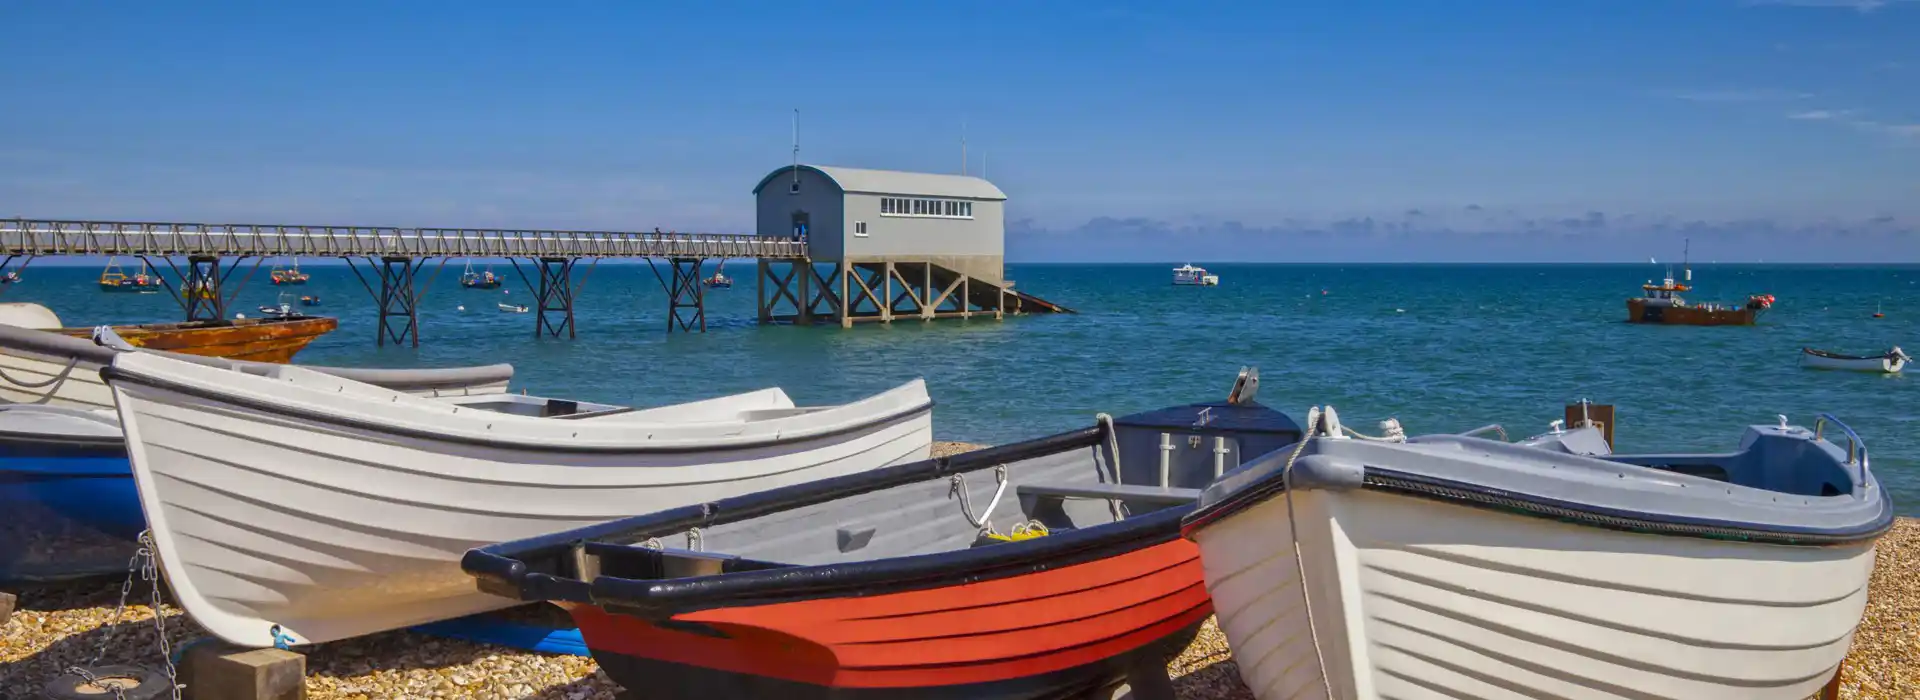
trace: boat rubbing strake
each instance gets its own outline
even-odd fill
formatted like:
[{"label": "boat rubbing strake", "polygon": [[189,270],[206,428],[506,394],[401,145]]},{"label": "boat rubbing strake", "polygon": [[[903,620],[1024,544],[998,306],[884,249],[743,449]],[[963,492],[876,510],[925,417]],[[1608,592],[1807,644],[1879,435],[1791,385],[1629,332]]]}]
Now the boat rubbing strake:
[{"label": "boat rubbing strake", "polygon": [[[1892,525],[1892,508],[1854,431],[1825,416],[1813,431],[1785,424],[1749,427],[1737,451],[1717,454],[1612,455],[1597,426],[1578,426],[1515,444],[1446,434],[1393,441],[1342,439],[1343,428],[1315,409],[1308,440],[1230,474],[1208,489],[1183,528],[1200,547],[1209,590],[1245,681],[1262,700],[1292,697],[1375,698],[1424,696],[1554,698],[1650,697],[1743,700],[1803,700],[1831,682],[1864,610],[1876,539]],[[1826,440],[1828,429],[1845,435],[1845,448]]]}]

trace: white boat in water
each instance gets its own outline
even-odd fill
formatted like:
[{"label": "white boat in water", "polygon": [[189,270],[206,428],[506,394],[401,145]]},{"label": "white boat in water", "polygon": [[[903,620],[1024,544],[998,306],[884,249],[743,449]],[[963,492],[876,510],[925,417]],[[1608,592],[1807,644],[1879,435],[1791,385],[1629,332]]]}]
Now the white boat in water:
[{"label": "white boat in water", "polygon": [[1884,373],[1898,373],[1912,360],[1897,345],[1888,351],[1879,355],[1867,356],[1846,355],[1807,348],[1803,348],[1801,356],[1802,367]]},{"label": "white boat in water", "polygon": [[511,313],[525,313],[529,311],[528,306],[518,305],[514,305],[503,303],[498,303],[497,305],[500,311]]},{"label": "white boat in water", "polygon": [[799,408],[778,388],[651,410],[555,419],[474,411],[288,366],[270,379],[139,353],[126,353],[102,372],[115,395],[140,496],[167,580],[188,613],[207,630],[230,643],[252,646],[325,642],[497,609],[513,602],[480,593],[458,565],[466,550],[700,502],[926,459],[931,445],[931,402],[920,380],[854,403],[826,408]]},{"label": "white boat in water", "polygon": [[1595,699],[1628,697],[1745,700],[1804,700],[1834,680],[1865,607],[1876,539],[1892,524],[1892,508],[1854,431],[1826,417],[1812,430],[1782,424],[1749,427],[1737,451],[1720,454],[1613,455],[1596,427],[1582,427],[1516,443],[1450,435],[1385,441],[1352,439],[1316,408],[1307,440],[1229,474],[1208,489],[1183,531],[1200,546],[1206,585],[1245,682],[1261,700],[1296,698],[1474,697]]},{"label": "white boat in water", "polygon": [[1173,284],[1179,286],[1216,286],[1220,283],[1218,276],[1210,273],[1205,269],[1190,264],[1186,264],[1180,267],[1174,268]]}]

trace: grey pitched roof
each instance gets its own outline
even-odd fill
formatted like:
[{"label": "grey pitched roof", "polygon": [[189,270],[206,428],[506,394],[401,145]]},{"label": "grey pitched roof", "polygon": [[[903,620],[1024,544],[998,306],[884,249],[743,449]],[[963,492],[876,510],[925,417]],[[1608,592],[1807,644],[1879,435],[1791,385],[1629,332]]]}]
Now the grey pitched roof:
[{"label": "grey pitched roof", "polygon": [[[1006,200],[1006,196],[999,188],[984,179],[970,176],[851,168],[832,166],[803,164],[796,167],[818,173],[832,181],[844,191],[873,194],[940,196],[984,200]],[[756,195],[770,182],[783,175],[790,175],[795,166],[783,166],[764,177],[753,191]]]}]

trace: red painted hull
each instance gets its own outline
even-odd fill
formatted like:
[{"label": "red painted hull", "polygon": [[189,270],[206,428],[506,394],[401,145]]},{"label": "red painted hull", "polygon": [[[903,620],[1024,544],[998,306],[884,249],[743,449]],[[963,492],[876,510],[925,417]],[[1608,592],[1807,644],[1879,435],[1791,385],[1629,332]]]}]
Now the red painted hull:
[{"label": "red painted hull", "polygon": [[593,606],[575,605],[569,608],[589,647],[616,682],[652,697],[714,697],[716,692],[780,693],[784,697],[1057,697],[1118,683],[1135,656],[1163,667],[1169,640],[1183,644],[1212,611],[1195,545],[1177,538],[1101,559],[999,579],[859,597],[830,597],[679,613],[665,627]]},{"label": "red painted hull", "polygon": [[1630,299],[1627,303],[1629,312],[1628,321],[1634,323],[1713,326],[1718,325],[1755,325],[1760,311],[1752,308],[1726,309],[1705,309],[1697,307],[1650,307],[1638,299]]}]

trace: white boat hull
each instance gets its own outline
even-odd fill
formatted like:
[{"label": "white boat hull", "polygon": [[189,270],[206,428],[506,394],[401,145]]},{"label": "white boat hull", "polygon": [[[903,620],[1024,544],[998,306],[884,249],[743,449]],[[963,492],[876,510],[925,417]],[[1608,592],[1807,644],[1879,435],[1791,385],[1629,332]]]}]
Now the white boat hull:
[{"label": "white boat hull", "polygon": [[[293,381],[223,381],[219,371],[159,364],[132,356],[115,362],[178,385],[112,381],[138,488],[165,576],[188,613],[211,633],[235,645],[272,646],[275,627],[295,643],[326,642],[501,608],[513,602],[479,592],[457,563],[469,548],[556,532],[634,515],[927,458],[931,442],[930,404],[919,381],[859,403],[768,420],[638,423],[620,418],[561,420],[467,413],[308,373],[289,373]],[[742,397],[754,408],[786,397],[760,393]],[[487,440],[492,432],[526,438],[517,444]],[[332,394],[311,386],[329,381],[343,386]],[[326,415],[351,416],[365,421],[330,422]],[[447,429],[432,434],[435,420]]]},{"label": "white boat hull", "polygon": [[1258,698],[1594,698],[1649,697],[1709,700],[1803,700],[1823,688],[1845,656],[1864,608],[1875,555],[1871,543],[1828,547],[1770,545],[1606,530],[1374,491],[1301,490],[1293,495],[1303,567],[1296,567],[1286,496],[1278,495],[1194,532],[1221,629],[1229,639],[1242,677]]},{"label": "white boat hull", "polygon": [[1878,373],[1900,373],[1906,364],[1906,359],[1902,357],[1837,358],[1802,352],[1801,361],[1803,367],[1825,369],[1871,372]]}]

